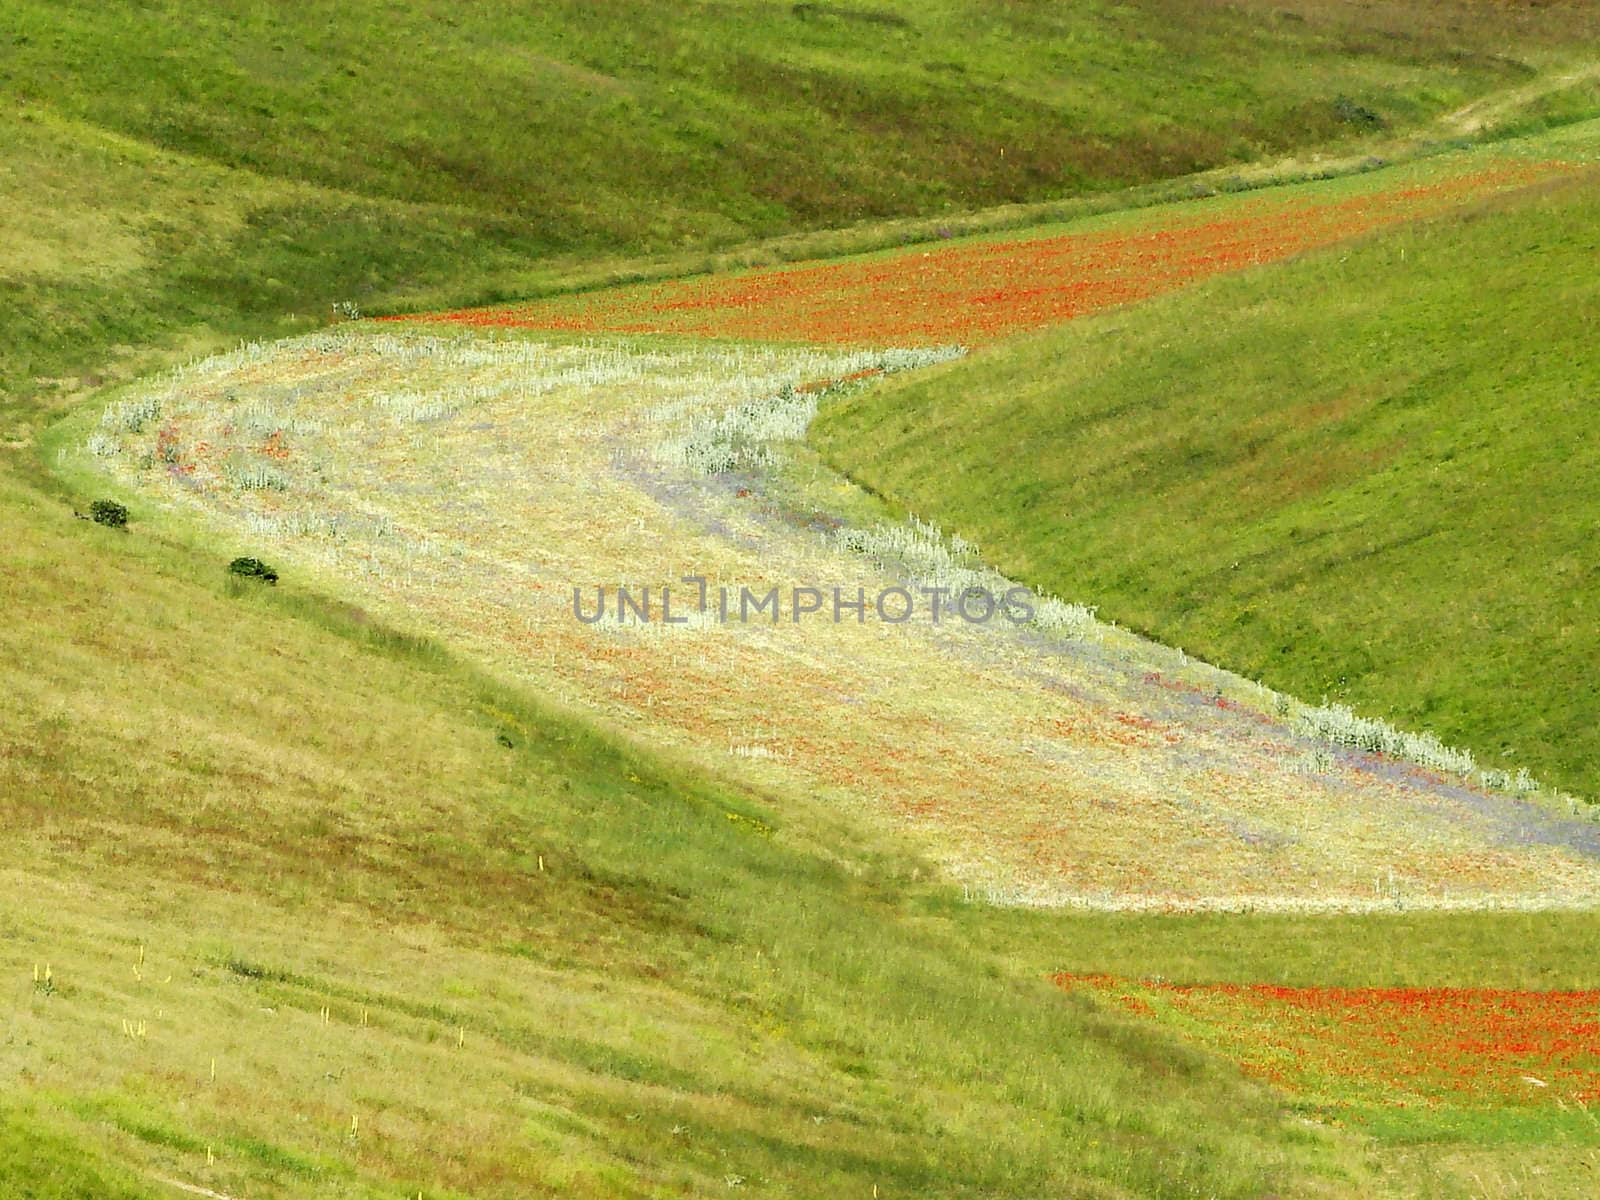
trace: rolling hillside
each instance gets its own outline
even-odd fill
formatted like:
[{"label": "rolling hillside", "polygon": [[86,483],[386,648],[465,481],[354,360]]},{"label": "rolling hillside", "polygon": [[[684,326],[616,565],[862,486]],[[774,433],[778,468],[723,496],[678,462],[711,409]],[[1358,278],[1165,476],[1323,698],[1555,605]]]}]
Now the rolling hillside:
[{"label": "rolling hillside", "polygon": [[[0,579],[3,854],[0,1196],[32,1198],[114,1194],[166,1196],[171,1178],[239,1196],[654,1196],[727,1190],[730,1177],[769,1194],[1022,1195],[1055,1188],[1104,1195],[1248,1194],[1359,1168],[1338,1137],[1298,1134],[1269,1100],[1217,1068],[1142,1040],[982,948],[982,911],[946,907],[917,858],[818,807],[741,794],[615,744],[542,703],[300,587],[230,592],[219,566],[138,531],[122,536],[5,483],[9,568]],[[1203,1114],[1222,1106],[1237,1115],[1230,1129],[1208,1128]]]},{"label": "rolling hillside", "polygon": [[[236,342],[323,330],[335,302],[403,313],[538,296],[1142,206],[1197,188],[1226,192],[1593,113],[1594,6],[1454,0],[984,5],[950,2],[444,5],[47,4],[17,0],[0,21],[0,823],[0,1200],[737,1196],[1576,1196],[1600,1163],[1594,1120],[1557,1089],[1508,1111],[1450,1102],[1366,1109],[1277,1089],[1218,1036],[1059,981],[1069,975],[1303,987],[1593,989],[1597,921],[1592,913],[1127,916],[976,904],[911,833],[801,787],[753,784],[657,737],[664,727],[593,712],[473,644],[430,636],[330,573],[288,564],[276,588],[227,576],[231,557],[264,551],[260,536],[172,515],[136,491],[126,532],[75,516],[114,485],[60,455],[128,381]],[[1136,321],[1176,322],[1183,296],[979,354],[923,380],[881,381],[826,417],[825,445],[868,477],[897,436],[882,404],[946,405],[960,380],[1069,381],[1059,349],[1092,328],[1125,329],[1143,353]],[[1585,331],[1579,187],[1504,207],[1529,268],[1507,297],[1558,338]],[[1342,269],[1384,305],[1382,255],[1402,246],[1445,259],[1489,225],[1473,220],[1204,286],[1205,297],[1242,296],[1279,272]],[[1551,689],[1529,696],[1519,753],[1561,765],[1574,722]],[[1463,407],[1461,458],[1476,469],[1506,412]],[[1584,442],[1536,443],[1516,443],[1541,462],[1570,470]],[[1537,601],[1563,585],[1529,576],[1521,543],[1499,548]],[[1587,380],[1586,366],[1533,356],[1542,380]],[[938,457],[995,453],[988,427]],[[1535,296],[1535,275],[1562,289],[1563,306]],[[1582,656],[1583,629],[1553,644]]]},{"label": "rolling hillside", "polygon": [[637,0],[598,7],[575,0],[532,7],[309,3],[271,12],[246,4],[60,5],[10,4],[3,29],[7,90],[68,116],[210,162],[371,197],[447,205],[515,220],[549,248],[658,248],[949,207],[966,208],[1114,187],[1413,125],[1578,55],[1595,40],[1591,6],[1460,3],[1374,6],[1330,0],[1314,3],[977,4],[962,0],[807,3],[755,0],[676,6]]},{"label": "rolling hillside", "polygon": [[1596,630],[1593,496],[1600,473],[1586,408],[1600,382],[1592,354],[1600,301],[1593,272],[1600,208],[1594,176],[1201,286],[1153,303],[1084,320],[915,380],[897,381],[824,411],[814,430],[816,445],[855,480],[975,541],[1006,571],[1204,657],[1308,698],[1329,697],[1473,748],[1484,761],[1526,769],[1591,796],[1600,793]]},{"label": "rolling hillside", "polygon": [[1439,120],[1471,104],[1488,125],[1563,120],[1600,108],[1592,83],[1568,79],[1600,46],[1592,2],[1524,6],[1463,0],[1416,4],[1298,3],[974,4],[959,0],[844,5],[771,2],[506,6],[343,4],[50,4],[21,0],[0,12],[0,167],[9,183],[1,195],[0,383],[14,399],[76,375],[105,376],[111,357],[200,329],[229,336],[314,327],[337,301],[379,310],[521,297],[615,270],[638,271],[641,252],[676,254],[675,274],[705,268],[707,251],[763,237],[893,215],[961,217],[978,205],[1079,196],[1219,166],[1248,175],[1260,156],[1287,153],[1388,154],[1415,136],[1462,137],[1466,128]]}]

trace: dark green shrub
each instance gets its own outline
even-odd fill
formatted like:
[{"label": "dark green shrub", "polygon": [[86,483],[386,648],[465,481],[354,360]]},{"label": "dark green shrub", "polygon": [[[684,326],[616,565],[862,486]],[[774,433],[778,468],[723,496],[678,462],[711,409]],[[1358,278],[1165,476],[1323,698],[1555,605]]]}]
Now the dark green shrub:
[{"label": "dark green shrub", "polygon": [[1388,122],[1383,116],[1374,110],[1358,103],[1346,96],[1339,96],[1334,103],[1334,114],[1339,121],[1368,129],[1380,129],[1387,128]]},{"label": "dark green shrub", "polygon": [[125,505],[109,500],[101,499],[93,502],[90,507],[90,519],[99,524],[113,528],[126,528],[130,512]]},{"label": "dark green shrub", "polygon": [[275,570],[257,558],[251,557],[238,557],[230,562],[228,569],[230,575],[251,579],[258,579],[270,584],[275,584],[279,577]]}]

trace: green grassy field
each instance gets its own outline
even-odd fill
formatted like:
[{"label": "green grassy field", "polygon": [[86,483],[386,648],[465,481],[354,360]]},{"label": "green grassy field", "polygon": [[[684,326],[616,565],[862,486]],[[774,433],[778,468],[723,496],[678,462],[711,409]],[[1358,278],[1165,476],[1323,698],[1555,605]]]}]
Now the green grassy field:
[{"label": "green grassy field", "polygon": [[[1177,1048],[1141,1039],[1053,991],[1036,970],[1012,971],[975,936],[990,914],[935,903],[925,866],[813,805],[738,795],[631,752],[354,611],[292,589],[230,591],[218,563],[140,533],[108,532],[4,485],[12,544],[3,590],[5,878],[0,974],[8,997],[2,1067],[31,1109],[6,1119],[58,1130],[7,1195],[50,1195],[49,1171],[82,1171],[81,1145],[139,1171],[252,1195],[696,1195],[737,1176],[774,1194],[1028,1194],[1056,1188],[1108,1195],[1248,1195],[1315,1174],[1360,1172],[1360,1159],[1336,1137],[1296,1133],[1267,1097]],[[1226,1131],[1201,1119],[1219,1105],[1238,1117]]]},{"label": "green grassy field", "polygon": [[[1126,919],[999,911],[963,903],[906,852],[793,797],[744,797],[625,748],[357,611],[295,589],[229,588],[220,561],[145,533],[104,531],[8,482],[2,493],[16,540],[3,592],[5,880],[1,952],[9,1002],[0,1068],[18,1082],[2,1121],[13,1196],[109,1195],[116,1179],[133,1195],[161,1195],[167,1178],[246,1195],[696,1195],[736,1177],[773,1194],[1032,1194],[1057,1187],[1088,1196],[1371,1192],[1421,1150],[1372,1157],[1361,1134],[1309,1127],[1225,1066],[1048,986],[1054,969],[1112,969],[1185,977],[1563,985],[1591,981],[1596,923],[1588,917]],[[1443,1141],[1439,1154],[1490,1153],[1498,1165],[1588,1152],[1548,1121],[1530,1149],[1514,1153],[1494,1125]]]},{"label": "green grassy field", "polygon": [[218,163],[374,197],[447,204],[515,219],[548,247],[657,247],[924,210],[941,205],[963,208],[1123,185],[1420,121],[1593,47],[1592,5],[1545,6],[1535,19],[1500,4],[1391,5],[1171,3],[985,6],[957,0],[794,4],[755,0],[680,8],[637,0],[626,4],[457,7],[313,3],[269,14],[251,5],[162,3],[112,11],[96,5],[13,4],[6,19],[8,87],[85,121]]},{"label": "green grassy field", "polygon": [[0,383],[11,396],[69,374],[103,377],[112,354],[206,328],[232,335],[302,328],[343,300],[371,309],[512,299],[599,271],[602,260],[673,251],[679,270],[697,269],[715,247],[877,217],[946,215],[958,224],[974,206],[1104,191],[1214,166],[1250,173],[1258,156],[1318,149],[1338,154],[1388,153],[1458,106],[1513,94],[1516,120],[1568,120],[1600,103],[1582,84],[1557,85],[1598,50],[1591,2],[1547,5],[1532,13],[1494,3],[1172,3],[978,6],[956,0],[849,5],[754,2],[682,7],[655,3],[453,7],[314,3],[269,11],[243,4],[46,5],[28,0],[0,13],[0,169],[11,184],[1,198]]},{"label": "green grassy field", "polygon": [[1487,764],[1521,768],[1592,797],[1600,791],[1600,733],[1594,725],[1596,640],[1593,495],[1600,469],[1583,415],[1600,376],[1590,355],[1600,294],[1592,271],[1600,207],[1591,178],[1197,287],[1151,304],[1101,316],[860,395],[821,414],[813,437],[828,460],[895,503],[975,540],[1001,569],[1201,656],[1313,700],[1326,696],[1471,748]]},{"label": "green grassy field", "polygon": [[[706,263],[712,248],[868,216],[929,214],[1115,187],[1310,146],[1358,155],[1500,87],[1530,88],[1584,55],[1593,6],[1149,3],[1119,6],[1017,5],[978,21],[970,5],[767,5],[753,33],[747,5],[451,8],[366,5],[251,6],[10,4],[0,21],[0,455],[0,1196],[39,1200],[190,1196],[197,1185],[240,1198],[585,1195],[1004,1196],[1575,1195],[1596,1153],[1574,1130],[1361,1131],[1295,1109],[1226,1064],[1047,981],[1059,969],[1216,978],[1594,985],[1595,920],[1573,917],[1122,918],[1002,911],[965,903],[907,848],[798,795],[753,795],[639,748],[431,644],[291,579],[275,591],[229,584],[222,566],[249,546],[191,541],[140,519],[123,535],[72,517],[89,497],[52,473],[38,438],[102,386],[232,340],[321,326],[333,301],[397,307],[462,303],[628,275]],[[1585,114],[1591,96],[1578,84],[1516,103],[1515,119],[1554,124]],[[846,235],[881,242],[939,227],[894,225]]]}]

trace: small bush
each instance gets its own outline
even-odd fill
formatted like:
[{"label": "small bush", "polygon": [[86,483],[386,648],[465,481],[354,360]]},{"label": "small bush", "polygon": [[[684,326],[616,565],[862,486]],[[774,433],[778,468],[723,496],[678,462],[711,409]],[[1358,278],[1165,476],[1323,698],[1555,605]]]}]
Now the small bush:
[{"label": "small bush", "polygon": [[248,579],[258,579],[270,584],[275,584],[279,577],[274,569],[257,558],[240,556],[230,562],[228,569],[230,575]]},{"label": "small bush", "polygon": [[129,511],[125,505],[109,500],[101,499],[93,502],[90,507],[90,519],[99,524],[113,528],[125,528],[128,522]]},{"label": "small bush", "polygon": [[1383,129],[1388,127],[1388,121],[1380,114],[1374,110],[1358,103],[1346,96],[1339,96],[1334,103],[1334,114],[1338,121],[1368,129]]}]

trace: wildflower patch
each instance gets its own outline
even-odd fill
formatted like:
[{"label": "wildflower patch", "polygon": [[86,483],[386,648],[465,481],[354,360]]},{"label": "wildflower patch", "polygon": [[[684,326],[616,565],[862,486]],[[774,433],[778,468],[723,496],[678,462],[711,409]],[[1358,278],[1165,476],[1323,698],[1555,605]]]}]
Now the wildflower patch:
[{"label": "wildflower patch", "polygon": [[1106,975],[1057,975],[1059,986],[1103,996],[1136,1016],[1155,1020],[1190,1040],[1233,1059],[1248,1073],[1309,1101],[1336,1105],[1492,1107],[1583,1106],[1600,1102],[1600,990],[1540,991],[1469,987],[1289,987],[1265,984],[1137,982]]},{"label": "wildflower patch", "polygon": [[1134,226],[980,238],[862,257],[630,286],[515,305],[395,318],[486,328],[516,328],[571,332],[651,333],[844,345],[911,346],[985,343],[1165,293],[1222,273],[1268,263],[1539,182],[1567,170],[1563,163],[1501,162],[1485,165],[1469,158],[1433,176],[1402,184],[1362,184],[1355,192],[1280,189],[1266,195],[1182,205],[1139,216]]}]

